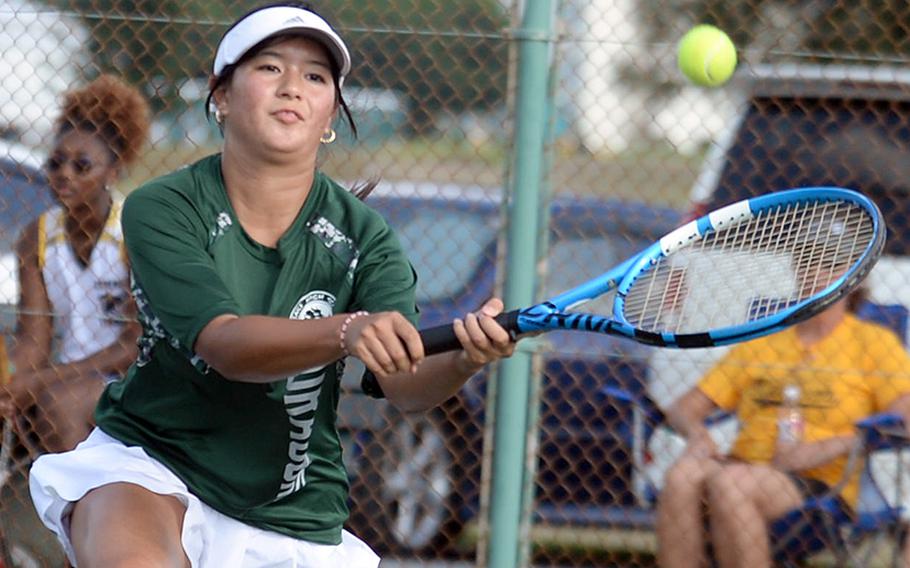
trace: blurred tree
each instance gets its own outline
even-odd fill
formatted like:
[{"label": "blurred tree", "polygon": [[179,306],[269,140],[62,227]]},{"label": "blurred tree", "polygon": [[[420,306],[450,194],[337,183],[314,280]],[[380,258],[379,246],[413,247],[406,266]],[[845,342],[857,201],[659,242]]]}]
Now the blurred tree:
[{"label": "blurred tree", "polygon": [[641,2],[641,16],[651,41],[673,41],[690,25],[696,22],[711,23],[727,31],[738,46],[750,46],[748,57],[752,63],[788,60],[813,61],[821,63],[873,63],[896,58],[904,60],[910,53],[910,5],[906,0],[671,0],[667,2]]},{"label": "blurred tree", "polygon": [[827,51],[835,54],[834,59],[844,61],[857,56],[867,61],[895,59],[905,62],[910,51],[910,4],[905,0],[879,0],[853,1],[841,0],[832,4],[822,17],[817,20],[806,42],[806,47],[813,52]]},{"label": "blurred tree", "polygon": [[114,70],[136,84],[146,86],[156,110],[169,106],[177,96],[175,86],[188,77],[204,76],[208,72],[214,47],[223,32],[230,0],[48,0],[61,10],[78,14],[83,20],[91,35],[96,68],[107,71]]},{"label": "blurred tree", "polygon": [[[354,55],[356,67],[349,84],[400,90],[410,99],[410,124],[415,131],[427,131],[440,109],[456,113],[468,108],[492,108],[503,101],[506,87],[507,41],[501,36],[509,21],[498,0],[377,0],[371,1],[327,0],[310,3],[338,27]],[[158,107],[169,106],[174,84],[187,77],[198,77],[207,74],[215,47],[229,22],[262,2],[252,3],[240,0],[49,0],[55,7],[81,15],[92,35],[97,68],[116,70],[133,82],[153,86]]]},{"label": "blurred tree", "polygon": [[498,0],[462,0],[455,2],[440,0],[391,0],[367,2],[352,2],[345,0],[325,0],[317,6],[341,30],[355,56],[355,70],[351,78],[352,84],[400,90],[412,101],[409,109],[411,129],[424,134],[434,125],[434,118],[441,110],[455,114],[467,109],[493,109],[505,100],[508,58],[508,42],[503,33],[508,25],[508,16]]}]

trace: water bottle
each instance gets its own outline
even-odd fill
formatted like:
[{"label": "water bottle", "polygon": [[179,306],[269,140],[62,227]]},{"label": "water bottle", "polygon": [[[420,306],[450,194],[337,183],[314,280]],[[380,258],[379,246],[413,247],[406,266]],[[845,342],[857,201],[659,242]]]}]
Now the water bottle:
[{"label": "water bottle", "polygon": [[800,407],[800,401],[801,391],[799,385],[795,384],[788,384],[783,389],[778,421],[778,442],[787,443],[796,443],[801,441],[803,437],[804,427],[804,421]]}]

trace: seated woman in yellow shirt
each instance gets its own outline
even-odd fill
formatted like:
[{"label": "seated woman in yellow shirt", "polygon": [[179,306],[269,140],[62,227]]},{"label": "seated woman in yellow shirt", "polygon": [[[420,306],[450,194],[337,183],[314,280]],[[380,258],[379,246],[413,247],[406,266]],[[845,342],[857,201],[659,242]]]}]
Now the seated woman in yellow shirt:
[{"label": "seated woman in yellow shirt", "polygon": [[[799,505],[808,497],[822,493],[842,479],[846,457],[855,440],[854,423],[876,412],[890,411],[910,419],[910,358],[898,339],[889,329],[860,320],[851,312],[862,302],[862,291],[831,306],[828,310],[790,329],[734,347],[695,387],[681,397],[666,413],[669,424],[687,439],[686,451],[668,472],[658,503],[658,562],[664,568],[691,568],[706,566],[704,519],[707,505],[712,543],[720,566],[758,568],[771,566],[767,524]],[[801,441],[778,443],[778,420],[784,387],[794,384],[799,387],[804,429]],[[720,456],[703,420],[718,408],[737,413],[741,426],[729,457]],[[840,495],[849,506],[855,505],[858,492],[858,479],[845,485]]]}]

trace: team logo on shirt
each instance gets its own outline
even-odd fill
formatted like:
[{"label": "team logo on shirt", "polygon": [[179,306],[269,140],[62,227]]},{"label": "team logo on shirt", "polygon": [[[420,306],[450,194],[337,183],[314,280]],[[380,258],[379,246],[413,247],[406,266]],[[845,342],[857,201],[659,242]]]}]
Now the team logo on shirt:
[{"label": "team logo on shirt", "polygon": [[301,297],[295,304],[290,314],[290,319],[301,320],[318,319],[332,316],[334,313],[334,307],[336,300],[334,295],[325,291],[317,290],[309,292]]},{"label": "team logo on shirt", "polygon": [[[311,460],[308,453],[310,438],[312,434],[321,390],[325,377],[325,366],[309,369],[298,375],[287,379],[284,401],[290,424],[288,454],[288,461],[283,469],[281,485],[275,499],[281,499],[303,488],[306,484],[306,472]],[[308,320],[328,317],[334,315],[335,296],[325,291],[315,290],[301,296],[292,309],[289,318],[296,320]]]}]

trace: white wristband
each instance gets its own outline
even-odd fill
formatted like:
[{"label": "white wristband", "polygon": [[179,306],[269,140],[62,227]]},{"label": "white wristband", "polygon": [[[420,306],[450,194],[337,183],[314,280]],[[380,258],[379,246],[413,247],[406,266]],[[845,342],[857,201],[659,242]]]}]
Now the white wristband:
[{"label": "white wristband", "polygon": [[369,315],[368,311],[360,310],[347,315],[342,324],[339,333],[339,344],[344,357],[351,355],[346,344],[346,337],[348,328],[351,322],[358,317],[362,316]]}]

